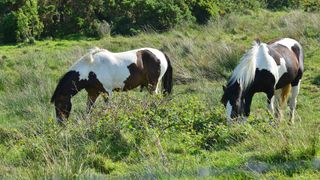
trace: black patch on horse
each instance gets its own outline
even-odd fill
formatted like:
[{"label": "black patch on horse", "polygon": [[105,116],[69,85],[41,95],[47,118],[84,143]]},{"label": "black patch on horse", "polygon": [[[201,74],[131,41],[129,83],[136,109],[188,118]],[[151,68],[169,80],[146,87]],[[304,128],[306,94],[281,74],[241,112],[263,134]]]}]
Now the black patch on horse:
[{"label": "black patch on horse", "polygon": [[95,97],[96,98],[102,92],[106,92],[103,87],[101,83],[97,78],[95,73],[94,72],[90,72],[88,76],[88,80],[79,80],[80,75],[79,72],[75,71],[69,71],[61,78],[57,86],[51,99],[51,102],[55,104],[55,105],[57,117],[61,122],[64,118],[68,118],[72,107],[71,101],[71,97],[75,95],[80,91],[85,88],[87,90],[89,98]]},{"label": "black patch on horse", "polygon": [[79,72],[75,71],[69,71],[60,79],[51,99],[51,103],[53,103],[57,100],[58,96],[63,96],[61,95],[69,96],[77,92],[75,89],[75,84],[78,84],[79,80],[79,76],[80,76]]}]

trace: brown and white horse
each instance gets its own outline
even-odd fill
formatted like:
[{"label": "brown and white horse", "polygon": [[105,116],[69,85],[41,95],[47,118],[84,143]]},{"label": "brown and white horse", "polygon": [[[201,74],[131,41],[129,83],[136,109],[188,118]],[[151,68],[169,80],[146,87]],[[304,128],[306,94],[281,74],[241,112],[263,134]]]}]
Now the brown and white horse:
[{"label": "brown and white horse", "polygon": [[144,48],[128,51],[126,52],[114,53],[104,49],[95,48],[77,61],[60,80],[51,99],[51,101],[55,106],[57,122],[62,122],[69,117],[72,106],[71,98],[84,88],[88,92],[87,111],[89,111],[100,94],[102,94],[106,103],[112,95],[113,90],[121,90],[125,91],[130,90],[139,86],[143,87],[147,87],[150,93],[154,92],[159,94],[159,84],[162,79],[163,85],[163,93],[167,94],[171,93],[172,87],[172,67],[168,56],[159,50],[151,48]]},{"label": "brown and white horse", "polygon": [[[279,108],[287,101],[291,89],[291,95],[289,103],[290,110],[290,119],[293,124],[294,120],[294,114],[302,76],[304,68],[304,56],[302,46],[296,40],[289,38],[284,38],[267,43],[263,43],[258,40],[255,41],[253,46],[242,58],[239,64],[235,69],[226,87],[224,85],[224,93],[221,101],[226,107],[228,121],[234,118],[241,116],[248,117],[250,113],[250,108],[253,96],[256,92],[262,92],[266,93],[268,101],[268,107],[271,113],[275,113],[276,117],[281,118],[281,112]],[[277,101],[279,105],[275,107],[276,103]]]}]

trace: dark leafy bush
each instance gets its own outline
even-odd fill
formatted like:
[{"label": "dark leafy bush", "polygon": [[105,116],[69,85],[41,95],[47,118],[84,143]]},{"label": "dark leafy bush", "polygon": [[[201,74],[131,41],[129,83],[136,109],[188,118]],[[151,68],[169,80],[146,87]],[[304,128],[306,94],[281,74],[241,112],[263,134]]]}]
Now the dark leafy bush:
[{"label": "dark leafy bush", "polygon": [[0,37],[3,42],[15,42],[16,40],[16,34],[15,30],[17,29],[17,19],[13,12],[8,14],[4,15],[0,24]]},{"label": "dark leafy bush", "polygon": [[93,29],[96,22],[99,18],[97,17],[102,16],[103,9],[103,5],[104,1],[102,0],[81,0],[75,1],[71,0],[62,2],[57,0],[51,1],[48,0],[39,2],[40,16],[46,28],[45,35],[54,36],[61,36],[71,34],[76,34],[95,35],[96,31]]},{"label": "dark leafy bush", "polygon": [[264,3],[260,1],[254,0],[217,0],[217,2],[219,9],[219,13],[222,15],[227,14],[233,12],[245,12],[248,10],[256,10],[259,8],[263,7]]},{"label": "dark leafy bush", "polygon": [[201,24],[207,23],[210,18],[213,17],[218,16],[219,14],[219,8],[216,2],[214,2],[211,0],[192,0],[190,3],[190,7],[192,11],[192,15],[195,17],[197,22]]},{"label": "dark leafy bush", "polygon": [[124,34],[135,34],[139,32],[144,29],[153,28],[151,29],[162,31],[167,30],[171,28],[180,23],[193,19],[189,8],[186,3],[182,0],[165,0],[161,1],[151,0],[146,1],[142,0],[123,1],[111,0],[105,0],[105,14],[107,21],[111,22],[113,32]]},{"label": "dark leafy bush", "polygon": [[311,12],[316,11],[320,11],[320,1],[318,0],[305,0],[302,2],[302,6],[304,10],[304,11]]},{"label": "dark leafy bush", "polygon": [[261,1],[255,0],[159,0],[126,0],[122,1],[118,0],[69,0],[65,1],[55,0],[2,0],[0,3],[0,39],[4,42],[15,42],[24,41],[31,42],[40,37],[63,37],[74,34],[79,35],[92,36],[101,38],[107,36],[112,33],[117,34],[133,35],[146,30],[154,30],[158,32],[165,31],[179,25],[195,21],[200,24],[206,24],[209,19],[235,12],[246,13],[250,13],[260,8],[265,8],[275,10],[293,8],[302,8],[306,11],[316,11],[320,9],[320,4],[318,0],[307,0],[303,1],[297,0],[265,0]]},{"label": "dark leafy bush", "polygon": [[[14,7],[14,11],[7,13],[4,10],[4,18],[0,19],[1,23],[0,33],[3,37],[2,38],[4,42],[16,42],[27,41],[36,37],[39,37],[43,29],[43,25],[39,18],[38,13],[38,7],[37,0],[28,0],[21,4],[17,2],[13,1],[11,5],[15,5]],[[6,3],[10,4],[10,0]]]}]

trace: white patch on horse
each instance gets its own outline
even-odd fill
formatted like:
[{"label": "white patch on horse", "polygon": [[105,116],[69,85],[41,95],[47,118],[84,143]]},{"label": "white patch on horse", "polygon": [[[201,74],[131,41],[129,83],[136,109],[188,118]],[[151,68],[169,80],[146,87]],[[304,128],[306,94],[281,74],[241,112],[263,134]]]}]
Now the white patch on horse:
[{"label": "white patch on horse", "polygon": [[295,44],[299,44],[296,40],[289,38],[284,38],[274,43],[280,44],[287,47],[290,51],[292,46],[293,47]]},{"label": "white patch on horse", "polygon": [[286,62],[284,58],[280,58],[280,65],[278,65],[278,71],[279,77],[282,77],[283,74],[287,72]]},{"label": "white patch on horse", "polygon": [[275,97],[274,95],[271,99],[269,105],[268,103],[268,108],[271,114],[273,115],[274,113],[274,103]]},{"label": "white patch on horse", "polygon": [[300,86],[301,80],[300,80],[297,86],[293,86],[291,92],[291,96],[289,102],[290,112],[291,110],[290,115],[290,119],[293,124],[294,119],[295,109],[296,109],[297,97],[299,93]]},{"label": "white patch on horse", "polygon": [[281,76],[287,71],[285,60],[282,58],[280,58],[280,63],[279,67],[273,57],[269,54],[269,50],[267,46],[267,44],[263,43],[262,42],[257,55],[257,68],[260,70],[266,70],[270,72],[275,78],[276,82],[275,85],[276,85]]}]

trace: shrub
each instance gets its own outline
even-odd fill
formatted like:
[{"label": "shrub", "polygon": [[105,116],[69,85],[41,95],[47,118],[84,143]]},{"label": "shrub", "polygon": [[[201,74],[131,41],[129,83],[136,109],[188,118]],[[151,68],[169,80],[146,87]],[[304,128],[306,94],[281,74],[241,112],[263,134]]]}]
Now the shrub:
[{"label": "shrub", "polygon": [[219,14],[219,8],[217,5],[217,3],[213,3],[212,0],[192,0],[190,4],[190,7],[192,11],[192,15],[196,18],[196,20],[199,24],[203,24],[207,23],[210,18],[213,17],[218,16]]},{"label": "shrub", "polygon": [[268,0],[266,1],[265,2],[266,8],[274,10],[276,9],[293,8],[299,7],[299,5],[300,1],[298,0],[281,0],[283,1],[275,0]]},{"label": "shrub", "polygon": [[0,36],[0,37],[3,41],[4,42],[15,42],[16,40],[16,35],[15,31],[17,28],[17,19],[14,13],[12,12],[5,15],[4,16],[0,24],[0,33],[2,36],[2,37]]},{"label": "shrub", "polygon": [[93,24],[93,29],[92,27],[93,31],[92,34],[97,37],[100,38],[102,38],[110,35],[111,33],[111,26],[104,20],[100,22],[96,20],[95,20]]},{"label": "shrub", "polygon": [[40,20],[38,14],[38,9],[37,0],[27,0],[22,6],[15,11],[5,14],[1,24],[0,32],[3,36],[2,38],[4,42],[16,42],[27,41],[31,38],[39,37],[43,29],[43,25]]},{"label": "shrub", "polygon": [[216,0],[219,2],[217,2],[219,9],[219,13],[222,15],[227,14],[233,12],[245,12],[248,10],[256,10],[259,8],[263,7],[263,3],[259,1],[253,0]]},{"label": "shrub", "polygon": [[124,1],[118,2],[114,0],[105,0],[105,16],[107,17],[107,21],[111,22],[113,32],[124,34],[135,34],[146,28],[150,28],[161,31],[167,30],[182,22],[191,20],[193,19],[190,11],[186,3],[182,0],[178,0],[174,1],[168,0],[158,1],[154,0],[142,1],[143,0]]},{"label": "shrub", "polygon": [[304,10],[305,11],[309,12],[318,11],[320,10],[320,1],[318,0],[304,0],[302,4],[302,6]]}]

